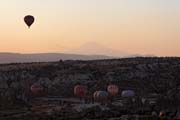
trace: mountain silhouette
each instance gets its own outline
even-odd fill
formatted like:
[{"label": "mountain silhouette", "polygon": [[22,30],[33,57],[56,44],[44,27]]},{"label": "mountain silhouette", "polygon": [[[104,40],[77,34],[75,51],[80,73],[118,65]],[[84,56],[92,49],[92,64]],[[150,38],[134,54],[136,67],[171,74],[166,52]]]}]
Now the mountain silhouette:
[{"label": "mountain silhouette", "polygon": [[105,56],[101,55],[87,55],[71,54],[55,53],[43,53],[31,54],[27,54],[11,53],[0,53],[0,61],[1,65],[3,63],[18,63],[35,62],[50,62],[62,60],[91,60],[106,59],[110,59],[114,57]]},{"label": "mountain silhouette", "polygon": [[79,54],[92,55],[103,55],[107,56],[122,57],[120,58],[124,57],[135,56],[126,52],[121,51],[113,49],[107,47],[102,45],[95,42],[89,42],[84,44],[78,48],[66,51],[64,52],[69,53],[75,53]]}]

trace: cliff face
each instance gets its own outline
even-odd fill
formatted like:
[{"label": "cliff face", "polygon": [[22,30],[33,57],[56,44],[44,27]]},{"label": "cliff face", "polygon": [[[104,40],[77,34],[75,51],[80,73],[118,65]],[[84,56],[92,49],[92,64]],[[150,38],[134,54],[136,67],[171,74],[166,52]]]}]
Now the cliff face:
[{"label": "cliff face", "polygon": [[143,95],[149,93],[159,93],[164,94],[171,89],[180,85],[180,58],[131,58],[127,59],[102,60],[90,61],[65,61],[46,63],[38,63],[16,64],[12,64],[0,65],[0,86],[1,96],[5,95],[8,96],[14,96],[18,97],[27,96],[30,94],[30,86],[34,83],[39,83],[45,88],[48,95],[54,95],[73,96],[73,86],[78,83],[81,83],[87,85],[90,92],[91,93],[98,89],[105,89],[108,84],[113,82],[119,85],[120,89],[134,89],[139,94]]}]

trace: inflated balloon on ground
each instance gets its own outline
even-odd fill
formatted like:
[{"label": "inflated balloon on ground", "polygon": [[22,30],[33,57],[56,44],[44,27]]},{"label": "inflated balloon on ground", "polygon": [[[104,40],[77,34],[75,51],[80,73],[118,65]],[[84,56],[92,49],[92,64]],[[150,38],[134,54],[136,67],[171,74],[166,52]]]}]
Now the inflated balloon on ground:
[{"label": "inflated balloon on ground", "polygon": [[125,98],[130,98],[135,96],[135,92],[132,90],[124,90],[123,92],[122,90],[121,96]]},{"label": "inflated balloon on ground", "polygon": [[85,97],[87,90],[86,86],[82,85],[76,85],[74,88],[74,94],[79,97]]},{"label": "inflated balloon on ground", "polygon": [[104,91],[97,91],[95,92],[94,92],[93,96],[95,101],[102,102],[102,103],[106,101],[107,101],[109,93],[108,95],[108,92]]},{"label": "inflated balloon on ground", "polygon": [[112,85],[114,84],[110,85],[107,87],[107,90],[111,96],[114,96],[118,94],[119,90],[118,86],[116,85]]},{"label": "inflated balloon on ground", "polygon": [[32,88],[30,88],[32,93],[35,95],[41,95],[44,89],[42,85],[35,83],[30,87]]}]

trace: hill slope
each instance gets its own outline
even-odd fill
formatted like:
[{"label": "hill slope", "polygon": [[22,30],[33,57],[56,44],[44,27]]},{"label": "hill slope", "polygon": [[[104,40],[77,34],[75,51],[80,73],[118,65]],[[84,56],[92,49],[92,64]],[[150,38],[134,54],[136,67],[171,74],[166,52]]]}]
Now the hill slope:
[{"label": "hill slope", "polygon": [[100,55],[85,55],[71,54],[55,53],[46,53],[30,54],[26,54],[10,53],[0,53],[0,63],[17,63],[34,62],[50,62],[62,60],[88,60],[105,59],[111,59],[112,57]]}]

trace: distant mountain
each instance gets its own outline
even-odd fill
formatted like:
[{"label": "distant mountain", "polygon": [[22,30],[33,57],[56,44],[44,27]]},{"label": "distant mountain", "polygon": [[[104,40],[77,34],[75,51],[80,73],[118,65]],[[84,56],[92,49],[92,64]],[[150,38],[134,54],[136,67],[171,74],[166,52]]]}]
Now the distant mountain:
[{"label": "distant mountain", "polygon": [[55,53],[43,53],[31,54],[27,54],[11,53],[0,53],[0,61],[1,65],[3,63],[18,63],[35,62],[50,62],[62,60],[89,60],[106,59],[110,59],[114,57],[105,56],[101,55],[87,55],[71,54]]},{"label": "distant mountain", "polygon": [[64,52],[67,53],[75,53],[87,55],[104,55],[118,57],[122,58],[126,57],[135,56],[131,54],[129,54],[129,53],[118,50],[112,49],[107,47],[95,42],[89,42],[84,44],[78,48],[66,51]]}]

